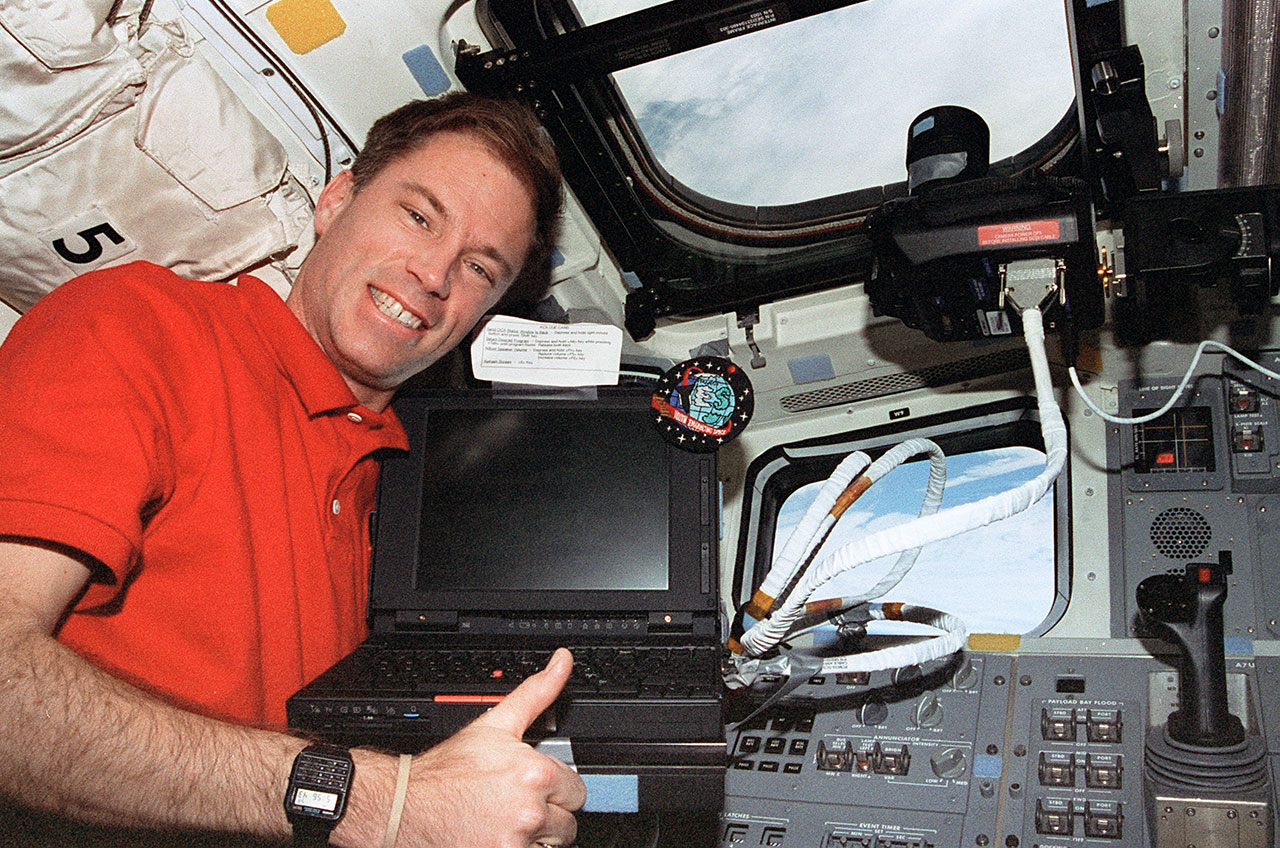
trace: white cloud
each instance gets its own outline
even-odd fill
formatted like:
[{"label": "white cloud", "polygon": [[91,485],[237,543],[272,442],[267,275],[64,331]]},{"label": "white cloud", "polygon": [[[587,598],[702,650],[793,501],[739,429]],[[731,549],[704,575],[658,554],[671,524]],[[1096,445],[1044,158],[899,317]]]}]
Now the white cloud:
[{"label": "white cloud", "polygon": [[960,473],[947,478],[947,487],[960,486],[977,482],[985,482],[992,477],[1027,470],[1034,472],[1023,475],[1028,480],[1045,467],[1045,454],[1030,448],[1009,448],[999,452],[989,461],[969,467]]},{"label": "white cloud", "polygon": [[[793,202],[904,179],[907,126],[923,109],[942,104],[964,105],[978,112],[992,125],[992,159],[1019,152],[1038,140],[1063,116],[1074,93],[1062,6],[1059,0],[943,0],[895,2],[881,0],[810,17],[620,72],[616,77],[670,174],[700,192],[732,202],[765,205]],[[577,0],[589,20],[600,20],[653,3],[611,0]]]}]

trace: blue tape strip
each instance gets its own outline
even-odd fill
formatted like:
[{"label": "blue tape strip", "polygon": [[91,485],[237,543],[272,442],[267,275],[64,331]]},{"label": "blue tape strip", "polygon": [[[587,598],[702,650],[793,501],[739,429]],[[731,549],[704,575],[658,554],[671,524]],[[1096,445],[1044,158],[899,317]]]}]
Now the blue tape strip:
[{"label": "blue tape strip", "polygon": [[638,775],[584,774],[581,777],[587,790],[587,798],[582,810],[586,812],[621,813],[639,813]]},{"label": "blue tape strip", "polygon": [[448,90],[453,86],[450,79],[430,48],[424,44],[402,54],[402,59],[423,92],[429,96],[435,96]]},{"label": "blue tape strip", "polygon": [[975,777],[982,778],[1000,778],[1002,771],[1002,757],[998,755],[979,754],[974,756],[973,773]]},{"label": "blue tape strip", "polygon": [[1229,656],[1254,656],[1253,642],[1250,638],[1244,637],[1224,637],[1224,644],[1225,654]]},{"label": "blue tape strip", "polygon": [[788,360],[787,364],[794,383],[802,384],[835,378],[835,374],[832,362],[829,356],[825,354],[817,354],[812,356],[799,357]]}]

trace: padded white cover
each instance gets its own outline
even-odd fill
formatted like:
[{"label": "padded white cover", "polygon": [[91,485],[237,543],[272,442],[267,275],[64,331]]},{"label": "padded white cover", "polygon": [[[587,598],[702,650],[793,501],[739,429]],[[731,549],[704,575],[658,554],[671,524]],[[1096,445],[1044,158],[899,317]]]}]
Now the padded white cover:
[{"label": "padded white cover", "polygon": [[179,22],[148,22],[138,31],[136,17],[107,28],[102,22],[110,3],[21,0],[0,5],[0,71],[7,83],[0,95],[0,251],[0,300],[21,312],[60,283],[93,268],[145,258],[196,279],[224,279],[291,249],[311,223],[310,198],[288,171],[286,152],[194,49]]}]

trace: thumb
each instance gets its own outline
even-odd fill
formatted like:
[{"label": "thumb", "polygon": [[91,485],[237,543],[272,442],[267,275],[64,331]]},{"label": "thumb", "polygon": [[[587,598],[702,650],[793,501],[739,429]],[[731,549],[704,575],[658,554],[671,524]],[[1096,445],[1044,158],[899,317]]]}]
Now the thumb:
[{"label": "thumb", "polygon": [[573,663],[572,655],[566,648],[559,648],[554,653],[544,669],[528,678],[520,684],[498,704],[474,721],[472,725],[496,728],[510,733],[517,739],[521,739],[528,728],[558,697],[570,675]]}]

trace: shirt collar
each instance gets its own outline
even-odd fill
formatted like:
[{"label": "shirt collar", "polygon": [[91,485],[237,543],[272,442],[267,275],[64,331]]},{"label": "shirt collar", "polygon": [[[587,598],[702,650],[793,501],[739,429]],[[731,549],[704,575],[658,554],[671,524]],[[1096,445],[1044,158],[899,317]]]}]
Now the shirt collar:
[{"label": "shirt collar", "polygon": [[407,438],[398,419],[390,406],[382,413],[374,412],[360,404],[338,370],[279,294],[257,278],[242,274],[236,281],[253,316],[253,322],[266,346],[273,351],[279,367],[294,388],[309,417],[355,412],[373,428],[387,428],[391,437],[390,447],[408,448]]}]

